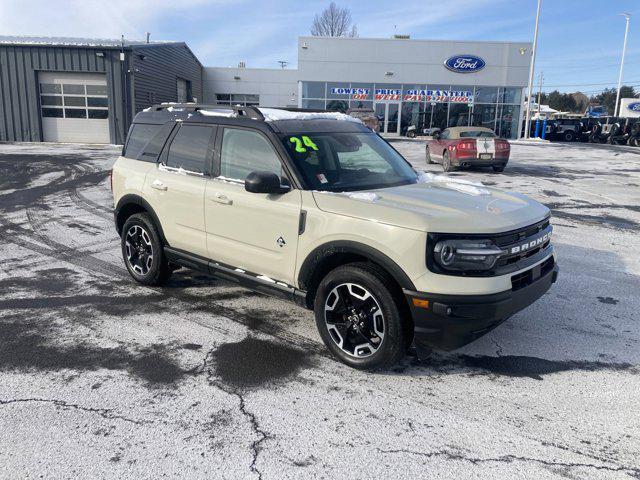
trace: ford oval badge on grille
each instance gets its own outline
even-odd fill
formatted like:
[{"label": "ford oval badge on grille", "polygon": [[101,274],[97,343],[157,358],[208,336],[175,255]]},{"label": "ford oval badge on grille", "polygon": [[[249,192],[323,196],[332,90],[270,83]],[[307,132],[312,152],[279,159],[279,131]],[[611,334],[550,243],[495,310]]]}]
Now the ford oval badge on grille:
[{"label": "ford oval badge on grille", "polygon": [[444,63],[445,67],[453,72],[462,73],[471,73],[479,71],[485,67],[486,63],[482,58],[472,55],[457,55],[448,58]]}]

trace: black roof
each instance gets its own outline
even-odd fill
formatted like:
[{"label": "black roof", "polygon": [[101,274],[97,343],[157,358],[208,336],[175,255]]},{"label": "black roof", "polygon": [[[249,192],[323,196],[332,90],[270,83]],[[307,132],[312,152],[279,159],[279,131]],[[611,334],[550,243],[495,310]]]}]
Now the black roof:
[{"label": "black roof", "polygon": [[[254,107],[210,105],[191,103],[168,103],[150,107],[137,114],[133,123],[156,124],[161,124],[178,121],[188,123],[206,123],[245,126],[256,126],[257,121],[263,129],[268,125],[273,130],[279,133],[332,132],[371,132],[365,125],[360,122],[347,119],[314,117],[306,118],[302,115],[298,118],[287,118],[287,114],[280,118],[266,118],[260,108]],[[321,113],[334,114],[339,113],[324,110],[289,108],[270,108],[271,111],[293,112],[298,113]]]}]

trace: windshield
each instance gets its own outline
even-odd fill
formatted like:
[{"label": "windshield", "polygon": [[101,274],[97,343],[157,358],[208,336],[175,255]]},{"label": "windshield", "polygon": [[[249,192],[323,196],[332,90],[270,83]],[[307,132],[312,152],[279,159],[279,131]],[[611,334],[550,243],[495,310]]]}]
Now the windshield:
[{"label": "windshield", "polygon": [[460,132],[460,137],[463,138],[495,138],[495,134],[493,132],[487,131],[478,130],[476,131],[466,131]]},{"label": "windshield", "polygon": [[417,182],[417,175],[410,165],[392,148],[375,133],[313,133],[297,134],[283,135],[282,140],[287,150],[310,188],[316,190],[341,191],[353,191],[388,187],[413,183]]}]

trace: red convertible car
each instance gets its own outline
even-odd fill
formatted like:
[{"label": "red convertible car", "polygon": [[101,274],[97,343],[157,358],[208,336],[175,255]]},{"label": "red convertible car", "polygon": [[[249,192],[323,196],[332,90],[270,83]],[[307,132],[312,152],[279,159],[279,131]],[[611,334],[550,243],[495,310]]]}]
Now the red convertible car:
[{"label": "red convertible car", "polygon": [[441,132],[437,132],[433,135],[433,139],[427,141],[426,152],[427,163],[441,163],[445,172],[451,171],[460,167],[479,166],[492,167],[495,172],[502,172],[508,162],[510,153],[510,146],[508,141],[497,137],[493,131],[484,127],[450,127]]}]

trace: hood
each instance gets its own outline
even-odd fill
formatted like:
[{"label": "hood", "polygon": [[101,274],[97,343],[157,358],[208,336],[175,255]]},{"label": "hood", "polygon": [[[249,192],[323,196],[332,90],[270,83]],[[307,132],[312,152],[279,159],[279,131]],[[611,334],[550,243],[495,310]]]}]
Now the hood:
[{"label": "hood", "polygon": [[437,233],[499,233],[521,228],[541,220],[549,214],[549,208],[519,193],[510,193],[478,184],[464,183],[445,176],[438,176],[438,181],[364,191],[339,193],[314,191],[313,196],[319,208],[323,211],[411,229]]}]

